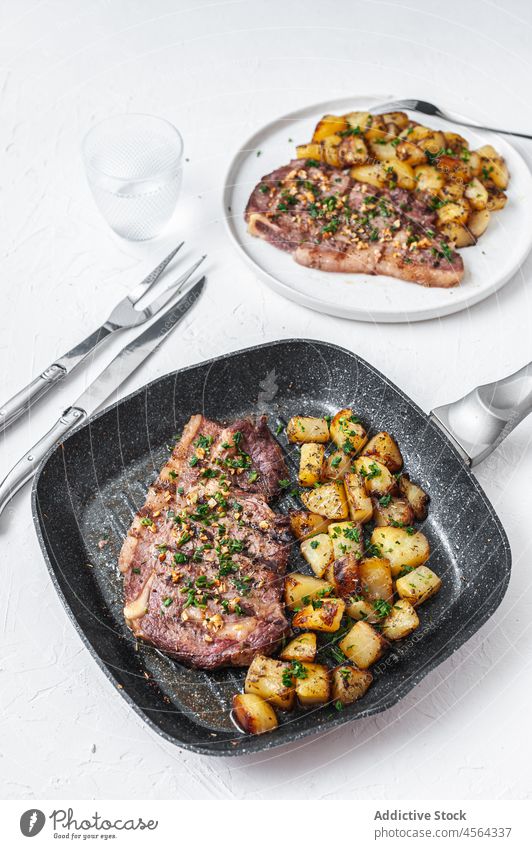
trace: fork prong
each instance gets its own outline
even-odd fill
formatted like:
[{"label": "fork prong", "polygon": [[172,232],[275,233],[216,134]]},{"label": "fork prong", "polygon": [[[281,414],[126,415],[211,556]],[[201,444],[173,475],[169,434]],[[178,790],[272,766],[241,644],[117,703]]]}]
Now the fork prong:
[{"label": "fork prong", "polygon": [[142,311],[142,314],[149,318],[153,316],[173,298],[183,288],[185,284],[204,260],[207,255],[203,255],[200,259],[193,264],[184,274],[166,288],[163,293],[156,298]]},{"label": "fork prong", "polygon": [[146,294],[159,278],[164,270],[184,244],[184,240],[181,243],[177,245],[147,277],[136,286],[128,296],[131,302],[135,304]]}]

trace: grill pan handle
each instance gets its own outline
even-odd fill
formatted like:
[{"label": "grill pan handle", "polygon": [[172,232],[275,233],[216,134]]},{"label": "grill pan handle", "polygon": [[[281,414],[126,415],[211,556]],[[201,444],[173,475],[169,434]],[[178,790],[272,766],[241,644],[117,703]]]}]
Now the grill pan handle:
[{"label": "grill pan handle", "polygon": [[497,381],[477,387],[462,398],[450,404],[435,408],[430,414],[431,418],[454,444],[466,462],[471,466],[475,466],[491,453],[499,444],[532,410],[532,362],[518,371]]}]

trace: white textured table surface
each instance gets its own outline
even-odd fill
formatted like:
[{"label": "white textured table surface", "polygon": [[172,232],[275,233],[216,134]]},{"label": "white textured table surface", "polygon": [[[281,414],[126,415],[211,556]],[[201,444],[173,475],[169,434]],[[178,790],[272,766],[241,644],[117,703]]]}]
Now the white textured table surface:
[{"label": "white textured table surface", "polygon": [[[380,92],[423,97],[494,124],[532,130],[530,43],[532,36],[532,10],[526,0],[384,2],[293,0],[206,2],[202,0],[55,0],[4,0],[0,4],[1,179],[0,184],[1,249],[0,394],[6,397],[105,318],[107,308],[180,236],[187,238],[189,254],[209,250],[209,288],[190,318],[124,391],[167,371],[258,342],[299,335],[337,342],[369,359],[427,410],[462,395],[474,385],[508,373],[532,359],[530,278],[532,261],[497,295],[465,313],[420,324],[375,326],[321,316],[280,299],[259,283],[234,253],[222,228],[220,192],[225,166],[238,143],[268,118],[313,101],[355,93]],[[522,798],[532,796],[528,749],[532,686],[532,630],[530,517],[532,420],[525,421],[477,473],[508,531],[514,558],[511,586],[499,610],[481,631],[391,711],[265,756],[230,760],[202,758],[169,745],[149,731],[108,683],[82,645],[53,590],[33,531],[28,488],[15,499],[0,526],[2,589],[0,596],[0,780],[4,797],[79,798]],[[165,238],[139,245],[119,241],[106,227],[89,198],[79,155],[80,138],[96,120],[126,110],[164,115],[183,131],[188,159],[183,194],[175,221]],[[0,442],[0,470],[2,474],[87,381],[87,372],[75,379]],[[517,146],[532,162],[532,143]],[[99,366],[113,353],[110,346],[98,359]]]}]

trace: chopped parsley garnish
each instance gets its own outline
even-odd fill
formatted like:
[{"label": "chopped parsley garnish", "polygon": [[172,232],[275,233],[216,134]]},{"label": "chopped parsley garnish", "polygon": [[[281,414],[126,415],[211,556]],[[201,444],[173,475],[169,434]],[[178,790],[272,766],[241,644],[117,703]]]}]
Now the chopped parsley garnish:
[{"label": "chopped parsley garnish", "polygon": [[384,507],[388,506],[390,503],[392,497],[389,493],[385,495],[380,497],[379,500],[379,504]]}]

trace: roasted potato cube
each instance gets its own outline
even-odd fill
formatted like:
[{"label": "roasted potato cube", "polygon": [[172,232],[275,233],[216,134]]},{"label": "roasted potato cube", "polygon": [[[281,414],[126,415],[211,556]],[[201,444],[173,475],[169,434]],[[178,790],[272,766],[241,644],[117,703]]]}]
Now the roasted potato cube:
[{"label": "roasted potato cube", "polygon": [[443,173],[447,181],[459,181],[465,183],[469,181],[472,175],[469,163],[460,158],[451,155],[443,154],[438,157],[437,162],[438,170]]},{"label": "roasted potato cube", "polygon": [[475,176],[468,184],[465,189],[464,194],[471,206],[475,210],[482,210],[487,207],[488,199],[488,192],[484,185]]},{"label": "roasted potato cube", "polygon": [[420,486],[411,481],[408,474],[404,473],[400,476],[398,483],[400,491],[405,497],[411,506],[415,517],[419,522],[426,518],[428,511],[429,496]]},{"label": "roasted potato cube", "polygon": [[344,486],[341,481],[331,481],[315,488],[301,493],[301,499],[304,505],[312,512],[325,516],[330,519],[345,519],[348,515],[348,509]]},{"label": "roasted potato cube", "polygon": [[350,170],[350,174],[353,179],[359,182],[371,185],[377,188],[382,188],[386,186],[388,181],[388,175],[383,164],[379,163],[357,165]]},{"label": "roasted potato cube", "polygon": [[334,560],[332,567],[332,581],[337,592],[342,597],[348,597],[354,594],[360,593],[359,561],[362,553],[361,550],[358,554],[351,553]]},{"label": "roasted potato cube", "polygon": [[389,560],[385,558],[375,557],[363,559],[359,565],[359,573],[362,592],[364,596],[368,601],[383,600],[390,602],[393,598],[393,587],[391,567]]},{"label": "roasted potato cube", "polygon": [[439,225],[439,230],[442,235],[450,246],[457,248],[463,248],[476,244],[476,239],[466,225],[458,223],[455,221],[450,221]]},{"label": "roasted potato cube", "polygon": [[405,498],[392,497],[388,495],[380,499],[373,499],[373,508],[374,506],[373,518],[376,526],[398,525],[403,526],[411,526],[414,519],[413,509]]},{"label": "roasted potato cube", "polygon": [[295,680],[296,693],[299,702],[302,707],[311,707],[327,703],[330,699],[330,680],[329,671],[327,667],[320,664],[310,663],[302,663],[306,677],[297,677]]},{"label": "roasted potato cube", "polygon": [[322,140],[321,144],[322,152],[322,159],[329,165],[336,168],[342,167],[339,156],[339,147],[342,141],[342,137],[338,135],[331,135]]},{"label": "roasted potato cube", "polygon": [[317,514],[304,511],[292,511],[290,514],[290,524],[292,532],[298,539],[303,540],[320,533],[326,533],[329,522],[331,521]]},{"label": "roasted potato cube", "polygon": [[463,198],[466,185],[461,182],[447,182],[441,189],[438,194],[441,199],[446,202],[453,202],[461,200]]},{"label": "roasted potato cube", "polygon": [[393,123],[401,130],[408,126],[409,119],[406,113],[401,111],[397,111],[399,112],[386,113],[379,116],[386,124]]},{"label": "roasted potato cube", "polygon": [[312,662],[315,658],[317,650],[317,638],[315,633],[309,632],[305,632],[297,636],[288,643],[280,653],[281,660],[289,661]]},{"label": "roasted potato cube", "polygon": [[399,596],[409,602],[414,606],[418,606],[424,602],[439,591],[442,583],[440,578],[431,569],[422,564],[407,574],[397,579],[396,586],[396,590]]},{"label": "roasted potato cube", "polygon": [[299,628],[327,632],[334,632],[338,630],[345,610],[345,602],[339,598],[324,598],[315,601],[299,610],[295,615],[292,623],[294,628]]},{"label": "roasted potato cube", "polygon": [[382,162],[387,174],[388,182],[395,182],[401,188],[411,191],[415,190],[416,186],[416,182],[414,170],[407,162],[396,159],[390,159]]},{"label": "roasted potato cube", "polygon": [[327,480],[338,480],[344,477],[344,475],[350,471],[352,458],[347,454],[340,450],[336,450],[326,458],[323,467],[323,477]]},{"label": "roasted potato cube", "polygon": [[333,560],[335,556],[331,539],[328,534],[322,533],[303,541],[300,548],[301,554],[310,566],[315,575],[320,579],[326,571],[328,566]]},{"label": "roasted potato cube", "polygon": [[509,181],[509,174],[506,164],[504,160],[491,145],[485,145],[475,152],[480,156],[481,162],[481,174],[483,179],[490,180],[500,189],[506,189]]},{"label": "roasted potato cube", "polygon": [[376,528],[372,534],[371,541],[380,551],[382,556],[390,561],[392,576],[395,577],[400,573],[404,566],[411,566],[415,567],[427,561],[430,555],[430,547],[427,539],[423,533],[414,531],[410,528],[406,529],[388,526]]},{"label": "roasted potato cube", "polygon": [[468,220],[467,227],[475,239],[479,239],[486,230],[489,223],[491,213],[487,208],[482,210],[477,210],[471,214]]},{"label": "roasted potato cube", "polygon": [[334,554],[334,558],[340,558],[349,553],[353,553],[357,556],[361,558],[363,549],[363,540],[360,526],[351,521],[336,523],[331,523],[328,528],[328,533],[332,542]]},{"label": "roasted potato cube", "polygon": [[490,211],[496,211],[504,208],[507,202],[507,197],[505,193],[501,191],[490,185],[489,188],[489,195],[488,199],[487,208]]},{"label": "roasted potato cube", "polygon": [[302,573],[293,573],[285,577],[284,593],[285,595],[285,604],[292,609],[300,605],[303,600],[305,604],[311,599],[328,592],[332,595],[333,588],[330,582]]},{"label": "roasted potato cube", "polygon": [[343,168],[366,162],[368,158],[368,150],[364,141],[361,137],[350,136],[343,139],[337,149],[337,153],[341,168]]},{"label": "roasted potato cube", "polygon": [[372,682],[373,678],[371,673],[354,667],[348,664],[344,664],[335,668],[332,673],[332,700],[343,705],[347,705],[352,703],[364,696]]},{"label": "roasted potato cube", "polygon": [[296,148],[296,155],[298,159],[309,159],[318,161],[322,161],[322,151],[320,143],[309,143],[311,144],[298,145]]},{"label": "roasted potato cube", "polygon": [[349,508],[349,513],[353,522],[360,523],[364,523],[370,520],[373,515],[373,506],[371,498],[368,494],[365,486],[364,479],[361,475],[355,472],[350,472],[345,475],[344,482],[346,496]]},{"label": "roasted potato cube", "polygon": [[380,622],[381,618],[377,613],[375,609],[371,603],[361,596],[355,596],[347,601],[346,612],[350,617],[358,621],[361,620],[374,624]]},{"label": "roasted potato cube", "polygon": [[300,485],[308,487],[312,486],[320,480],[321,476],[325,449],[323,444],[306,442],[302,444],[301,449],[298,478]]},{"label": "roasted potato cube", "polygon": [[377,460],[371,457],[361,456],[354,461],[355,471],[363,477],[366,491],[371,494],[380,497],[385,496],[395,485],[395,479],[387,468]]},{"label": "roasted potato cube", "polygon": [[260,655],[256,655],[248,669],[245,681],[244,690],[246,694],[253,694],[259,696],[267,702],[283,710],[291,710],[294,705],[295,692],[292,685],[288,686],[285,682],[286,678],[286,672],[290,670],[290,664],[282,661]]},{"label": "roasted potato cube", "polygon": [[314,143],[320,142],[329,136],[337,134],[343,131],[347,128],[347,122],[345,116],[325,115],[317,124],[313,134],[312,141]]},{"label": "roasted potato cube", "polygon": [[463,225],[466,223],[471,208],[467,200],[463,199],[462,200],[448,203],[438,209],[437,213],[439,222],[442,224],[452,223],[451,222]]},{"label": "roasted potato cube", "polygon": [[445,146],[446,149],[451,150],[458,155],[463,153],[464,151],[468,152],[469,144],[461,135],[453,132],[444,132]]},{"label": "roasted potato cube", "polygon": [[326,443],[329,439],[329,427],[325,418],[294,416],[289,421],[286,430],[288,441],[295,443]]},{"label": "roasted potato cube", "polygon": [[445,140],[442,132],[430,130],[428,135],[423,136],[422,138],[418,139],[418,143],[419,147],[430,154],[435,155],[440,153],[445,147]]},{"label": "roasted potato cube", "polygon": [[427,159],[425,152],[417,145],[407,140],[403,140],[396,146],[396,154],[397,158],[409,164],[413,168],[426,163]]},{"label": "roasted potato cube", "polygon": [[351,112],[344,116],[350,128],[358,129],[363,133],[371,128],[374,122],[374,116],[369,112]]},{"label": "roasted potato cube", "polygon": [[367,435],[365,430],[359,420],[350,409],[344,409],[335,414],[331,422],[330,429],[330,435],[333,442],[346,454],[352,455],[357,453],[363,448],[367,441]]},{"label": "roasted potato cube", "polygon": [[371,625],[364,621],[357,621],[338,645],[348,659],[361,669],[367,669],[381,658],[387,648],[387,642]]},{"label": "roasted potato cube", "polygon": [[403,459],[401,453],[397,444],[390,434],[386,432],[380,432],[370,439],[361,452],[361,456],[368,456],[376,459],[393,473],[399,471],[403,465]]},{"label": "roasted potato cube", "polygon": [[437,193],[443,186],[445,182],[445,178],[443,174],[438,171],[434,166],[426,165],[420,165],[414,169],[414,174],[418,189],[433,194]]},{"label": "roasted potato cube", "polygon": [[407,636],[415,630],[420,624],[419,618],[412,604],[404,599],[401,599],[394,604],[389,614],[384,620],[382,624],[382,632],[384,637],[388,640],[398,640]]},{"label": "roasted potato cube", "polygon": [[233,697],[233,710],[236,721],[246,733],[255,734],[261,734],[275,729],[278,725],[277,717],[271,705],[255,694],[238,694]]},{"label": "roasted potato cube", "polygon": [[396,160],[396,146],[392,144],[393,138],[389,138],[387,133],[379,138],[377,138],[370,144],[371,152],[374,158],[382,162]]}]

